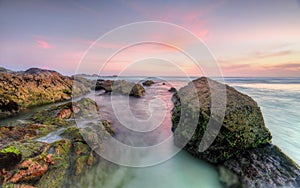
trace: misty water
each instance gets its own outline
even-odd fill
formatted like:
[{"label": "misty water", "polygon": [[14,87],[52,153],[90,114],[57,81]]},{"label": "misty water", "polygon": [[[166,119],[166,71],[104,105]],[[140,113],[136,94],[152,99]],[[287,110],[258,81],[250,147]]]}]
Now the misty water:
[{"label": "misty water", "polygon": [[[273,136],[273,143],[277,145],[289,156],[300,165],[300,151],[299,147],[300,129],[300,123],[299,119],[300,113],[300,83],[298,78],[273,78],[269,79],[265,78],[225,78],[225,82],[240,91],[247,94],[256,100],[262,111],[266,125],[270,130]],[[114,182],[122,182],[119,186],[124,188],[139,187],[172,187],[176,188],[211,187],[222,187],[218,179],[218,173],[215,167],[203,161],[194,158],[183,150],[176,155],[163,163],[149,167],[139,168],[133,168],[121,167],[120,170],[124,173],[116,173],[116,177],[106,183],[106,187],[115,187]],[[122,134],[116,136],[119,140],[128,144],[133,144],[127,140],[136,142],[135,144],[142,146],[159,142],[172,135],[171,128],[170,111],[172,108],[171,98],[172,94],[167,91],[171,85],[178,89],[186,84],[187,80],[179,78],[175,80],[173,79],[166,80],[170,85],[162,85],[162,80],[150,87],[146,87],[146,92],[145,96],[139,99],[135,98],[130,98],[130,110],[136,117],[141,118],[149,117],[149,113],[156,111],[167,112],[164,120],[159,127],[147,134],[135,134],[124,128],[117,118],[114,117],[114,113],[107,95],[103,95],[96,97],[98,103],[103,111],[103,116],[111,120]],[[149,102],[157,99],[161,99],[166,106],[158,105],[156,110],[155,103],[150,111]],[[121,96],[112,98],[121,106],[122,102],[125,99]],[[175,147],[171,143],[169,147]],[[133,81],[137,78],[132,78]]]},{"label": "misty water", "polygon": [[[173,94],[167,90],[172,86],[178,89],[187,83],[184,81],[166,81],[156,80],[155,84],[149,87],[145,87],[146,91],[142,98],[128,97],[117,95],[101,95],[96,97],[103,119],[109,119],[118,133],[115,137],[123,143],[137,147],[146,146],[152,146],[160,143],[172,137],[171,109],[173,108],[173,104],[171,100]],[[161,163],[148,167],[136,168],[138,167],[120,167],[120,171],[125,171],[125,173],[116,173],[117,179],[123,183],[119,187],[125,188],[142,187],[147,188],[151,188],[155,187],[162,188],[168,187],[179,188],[187,187],[192,188],[215,188],[222,187],[218,180],[218,173],[215,167],[203,161],[194,158],[184,151],[180,151],[169,159]],[[173,152],[176,147],[171,140],[168,144],[162,147],[164,152]],[[108,187],[115,187],[116,177],[105,184]],[[143,132],[132,131],[131,129],[139,129],[139,126],[143,126]],[[140,163],[149,158],[148,153],[144,158],[140,159]],[[122,117],[130,117],[122,121]],[[134,118],[126,111],[129,110]],[[125,110],[127,105],[129,105],[129,109]],[[157,160],[152,157],[151,161]],[[158,156],[157,161],[161,162]]]}]

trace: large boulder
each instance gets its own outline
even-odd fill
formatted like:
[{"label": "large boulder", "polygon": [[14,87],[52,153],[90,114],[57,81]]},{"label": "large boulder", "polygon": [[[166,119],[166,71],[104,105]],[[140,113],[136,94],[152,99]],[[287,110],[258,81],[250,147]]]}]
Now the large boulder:
[{"label": "large boulder", "polygon": [[[189,128],[186,123],[180,123],[181,110],[181,106],[188,106],[188,105],[194,97],[198,97],[199,103],[199,115],[191,113],[189,116],[199,116],[197,127],[193,136],[185,147],[186,150],[198,157],[213,163],[217,163],[222,162],[246,149],[253,148],[269,143],[271,139],[271,135],[269,131],[265,126],[262,114],[258,105],[252,98],[237,91],[233,87],[226,86],[226,93],[227,101],[225,115],[220,131],[211,146],[203,152],[199,152],[199,145],[203,136],[210,118],[211,109],[210,108],[211,104],[210,87],[208,82],[208,78],[202,77],[202,78],[195,80],[190,84],[180,89],[173,97],[174,107],[172,115],[173,125],[173,132],[178,127],[185,130]],[[183,131],[175,131],[175,143],[180,142],[185,135]],[[209,79],[210,84],[218,85],[222,84]],[[194,88],[196,88],[197,96],[194,96],[194,92],[189,92]],[[181,101],[185,101],[182,104]],[[192,111],[192,109],[186,111]],[[184,118],[188,120],[190,118]],[[215,92],[218,93],[217,89]]]},{"label": "large boulder", "polygon": [[106,92],[117,94],[127,95],[132,96],[140,97],[144,94],[145,90],[142,85],[133,82],[129,82],[124,80],[111,81],[113,80],[104,80],[100,79],[96,82],[94,90],[103,90]]},{"label": "large boulder", "polygon": [[[221,127],[215,139],[209,147],[204,151],[199,150],[200,143],[205,133],[211,114],[211,102],[212,94],[209,86],[225,86],[208,78],[203,77],[193,81],[181,89],[173,95],[174,108],[172,111],[172,118],[175,144],[181,147],[196,157],[218,165],[220,174],[220,179],[226,187],[276,187],[281,186],[296,187],[300,187],[300,173],[299,166],[290,159],[275,146],[271,144],[271,135],[264,123],[263,117],[260,109],[256,102],[250,97],[237,91],[233,88],[226,85],[226,106],[224,119],[221,123]],[[189,121],[195,117],[199,118],[196,129],[192,130],[192,136],[186,145],[182,145],[182,140],[187,139],[186,136],[191,131]],[[223,87],[213,87],[214,95],[218,96],[222,90],[215,89]],[[195,111],[195,105],[193,105],[195,99],[199,101],[199,109]],[[197,92],[192,92],[194,88]],[[184,116],[183,120],[179,119]]]}]

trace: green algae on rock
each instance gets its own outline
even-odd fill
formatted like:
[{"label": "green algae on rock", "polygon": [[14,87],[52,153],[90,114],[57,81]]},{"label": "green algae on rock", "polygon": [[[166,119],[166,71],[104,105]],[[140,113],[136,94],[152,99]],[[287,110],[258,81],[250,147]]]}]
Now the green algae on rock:
[{"label": "green algae on rock", "polygon": [[[271,139],[271,135],[269,131],[265,126],[261,111],[258,105],[252,98],[237,91],[233,87],[226,86],[226,90],[227,102],[225,114],[221,129],[211,146],[205,152],[199,152],[198,149],[200,142],[205,130],[210,117],[210,105],[211,99],[208,81],[203,77],[192,82],[196,86],[198,98],[200,105],[199,118],[196,130],[193,136],[189,142],[185,147],[185,149],[197,157],[202,158],[210,162],[215,163],[222,162],[246,149],[256,147],[268,143]],[[181,109],[182,105],[187,107],[193,97],[191,92],[190,92],[192,85],[189,85],[182,88],[173,96],[174,107],[172,114],[173,132],[178,126],[182,126],[186,129],[190,128],[180,124]],[[184,131],[175,131],[175,142],[180,141],[182,136],[184,136]],[[208,80],[214,84],[222,84],[212,80]],[[178,97],[180,93],[184,93],[181,98]],[[185,104],[181,104],[183,100]],[[190,116],[194,116],[194,114],[190,114]]]}]

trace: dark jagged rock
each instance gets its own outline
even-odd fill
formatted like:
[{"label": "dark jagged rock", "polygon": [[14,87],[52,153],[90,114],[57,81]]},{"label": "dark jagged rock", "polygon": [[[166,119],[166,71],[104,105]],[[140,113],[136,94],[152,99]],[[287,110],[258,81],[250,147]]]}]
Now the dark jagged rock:
[{"label": "dark jagged rock", "polygon": [[[256,102],[252,98],[237,91],[233,88],[226,85],[226,98],[227,96],[225,115],[221,128],[215,139],[208,149],[203,152],[199,152],[199,146],[209,120],[211,115],[211,93],[209,84],[216,86],[222,86],[217,82],[203,77],[188,84],[173,95],[174,108],[172,112],[172,119],[175,145],[181,146],[182,141],[190,131],[189,120],[198,117],[198,123],[196,128],[192,135],[192,137],[183,148],[196,157],[203,159],[211,163],[218,164],[220,168],[221,181],[228,187],[252,187],[299,186],[299,167],[281,152],[277,147],[270,144],[271,140],[271,135],[269,131],[265,126],[262,114]],[[194,99],[199,101],[199,112],[195,108],[192,104]],[[189,112],[186,114],[181,114],[182,108]],[[191,91],[196,87],[196,94]],[[213,90],[218,94],[221,90]],[[186,117],[180,121],[181,116]],[[222,87],[213,87],[217,89]]]},{"label": "dark jagged rock", "polygon": [[176,92],[177,91],[176,88],[172,87],[167,91],[172,92]]},{"label": "dark jagged rock", "polygon": [[104,80],[100,79],[96,82],[94,90],[105,90],[105,92],[109,92],[110,93],[126,95],[140,97],[144,94],[145,90],[140,84],[137,84],[133,82],[129,82],[124,80],[119,80],[115,81],[111,80]]},{"label": "dark jagged rock", "polygon": [[[256,148],[243,151],[242,153],[226,161],[221,165],[219,166],[220,178],[221,182],[228,187],[260,188],[271,187],[300,187],[300,171],[299,166],[288,157],[276,146],[269,144],[265,146]],[[226,178],[231,175],[231,178]]]},{"label": "dark jagged rock", "polygon": [[143,82],[142,85],[145,86],[150,86],[154,84],[154,81],[150,80],[147,80]]},{"label": "dark jagged rock", "polygon": [[49,70],[45,70],[37,68],[31,68],[24,72],[20,72],[0,71],[0,118],[15,114],[24,109],[28,107],[33,106],[57,102],[71,99],[72,93],[76,96],[84,94],[89,91],[88,87],[84,85],[86,83],[81,83],[76,79],[76,87],[72,87],[74,80],[68,76],[64,76],[55,71]]}]

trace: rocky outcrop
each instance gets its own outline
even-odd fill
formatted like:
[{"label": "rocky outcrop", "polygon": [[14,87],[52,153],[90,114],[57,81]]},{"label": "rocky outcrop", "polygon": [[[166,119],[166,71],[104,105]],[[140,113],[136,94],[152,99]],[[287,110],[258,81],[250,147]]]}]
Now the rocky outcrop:
[{"label": "rocky outcrop", "polygon": [[[98,150],[105,149],[104,141],[110,134],[114,134],[114,130],[112,129],[109,121],[91,123],[87,123],[83,128],[76,128],[74,120],[70,119],[79,114],[83,118],[87,118],[91,117],[91,111],[98,111],[98,107],[95,101],[87,98],[83,98],[76,102],[68,102],[62,105],[55,106],[34,114],[28,119],[27,123],[22,125],[1,127],[0,132],[0,187],[52,187],[56,188],[63,187],[73,187],[74,182],[79,182],[83,174],[92,169],[99,164],[101,169],[107,173],[114,168],[110,163],[105,161],[94,152],[91,147]],[[61,135],[62,139],[52,143],[41,142],[36,139],[62,127],[67,127]]]},{"label": "rocky outcrop", "polygon": [[94,90],[104,90],[105,92],[109,92],[109,93],[126,95],[131,96],[140,97],[144,94],[145,90],[142,85],[133,82],[129,82],[124,80],[119,80],[115,81],[111,80],[104,80],[100,79],[96,82]]},{"label": "rocky outcrop", "polygon": [[142,85],[145,86],[150,86],[154,84],[154,81],[150,80],[147,80],[143,82]]},{"label": "rocky outcrop", "polygon": [[36,68],[32,68],[22,72],[0,71],[0,118],[17,113],[23,109],[27,108],[27,107],[45,104],[52,103],[59,101],[69,100],[72,96],[72,91],[76,95],[81,95],[87,93],[89,90],[87,85],[86,87],[86,82],[82,83],[76,79],[76,88],[71,88],[74,81],[71,77],[64,76],[55,71],[49,70],[45,70]]},{"label": "rocky outcrop", "polygon": [[[214,92],[217,93],[223,91],[218,89],[221,83],[203,77],[193,81],[181,89],[173,95],[174,108],[172,111],[172,119],[174,135],[174,141],[176,145],[180,146],[188,133],[192,131],[192,137],[184,147],[188,152],[197,157],[220,166],[220,172],[222,181],[229,187],[266,187],[295,185],[298,186],[300,182],[295,180],[299,179],[299,167],[296,165],[275,146],[271,146],[271,135],[269,131],[265,126],[262,114],[258,105],[252,98],[237,91],[233,88],[226,85],[226,105],[225,116],[220,129],[211,145],[203,152],[199,150],[199,146],[207,127],[211,114],[211,95],[210,86],[214,85]],[[198,123],[195,130],[190,130],[191,128],[189,120],[198,117]],[[195,106],[192,106],[193,100],[199,100],[199,109],[195,110]],[[188,113],[182,115],[182,108]],[[281,182],[275,181],[274,178],[279,178]],[[197,92],[191,92],[195,88]],[[230,177],[224,176],[224,173]]]}]

